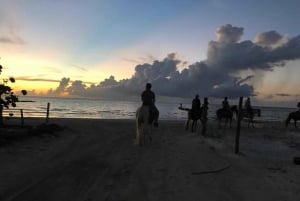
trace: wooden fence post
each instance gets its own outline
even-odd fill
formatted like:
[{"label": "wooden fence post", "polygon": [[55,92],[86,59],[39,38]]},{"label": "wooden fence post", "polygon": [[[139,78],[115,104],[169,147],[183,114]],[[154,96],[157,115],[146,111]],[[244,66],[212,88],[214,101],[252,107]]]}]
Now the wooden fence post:
[{"label": "wooden fence post", "polygon": [[238,116],[237,123],[236,137],[235,144],[235,153],[238,154],[239,152],[239,146],[240,130],[240,125],[242,117],[242,109],[243,101],[243,97],[240,97],[239,102]]},{"label": "wooden fence post", "polygon": [[47,106],[47,110],[46,119],[46,123],[48,123],[49,119],[49,113],[50,107],[50,103],[48,101]]},{"label": "wooden fence post", "polygon": [[208,110],[207,112],[208,108],[208,99],[206,96],[204,99],[204,103],[202,107],[203,107],[202,114],[202,132],[201,132],[204,137],[206,135],[207,125],[207,120]]}]

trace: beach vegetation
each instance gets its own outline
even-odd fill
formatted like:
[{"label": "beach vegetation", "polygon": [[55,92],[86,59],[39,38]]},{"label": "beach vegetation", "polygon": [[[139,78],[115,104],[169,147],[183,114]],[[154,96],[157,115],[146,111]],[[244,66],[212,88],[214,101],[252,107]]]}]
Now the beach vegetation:
[{"label": "beach vegetation", "polygon": [[[0,83],[0,126],[3,126],[3,109],[5,108],[9,109],[10,106],[15,107],[16,107],[16,103],[20,100],[18,100],[18,96],[14,93],[12,88],[7,84],[11,83],[15,83],[15,78],[11,77],[7,78],[3,78],[2,80],[2,83]],[[26,90],[22,90],[21,93],[22,95],[26,95],[27,93],[27,91]],[[2,72],[3,67],[1,64],[0,67],[0,75]],[[10,115],[11,117],[11,112]]]}]

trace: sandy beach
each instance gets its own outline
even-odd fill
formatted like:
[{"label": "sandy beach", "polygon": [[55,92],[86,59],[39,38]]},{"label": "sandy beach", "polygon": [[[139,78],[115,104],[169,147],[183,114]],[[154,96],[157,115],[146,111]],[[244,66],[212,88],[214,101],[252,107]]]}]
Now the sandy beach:
[{"label": "sandy beach", "polygon": [[[300,156],[300,131],[295,129],[291,123],[286,130],[282,122],[261,122],[255,124],[256,128],[247,128],[246,122],[242,122],[240,141],[240,154],[234,154],[236,127],[236,122],[233,122],[233,128],[225,128],[219,129],[215,120],[208,120],[206,137],[202,136],[198,127],[196,132],[185,131],[184,121],[160,121],[159,127],[152,130],[152,141],[148,140],[146,144],[142,147],[135,145],[135,120],[63,119],[50,119],[49,124],[59,125],[59,129],[51,133],[44,132],[18,140],[0,140],[0,201],[7,201],[68,201],[139,201],[143,200],[156,201],[180,201],[184,200],[193,201],[199,200],[220,201],[261,201],[294,201],[300,199],[300,165],[294,164],[293,157]],[[29,121],[25,120],[25,125],[37,125],[43,121],[33,119]]]}]

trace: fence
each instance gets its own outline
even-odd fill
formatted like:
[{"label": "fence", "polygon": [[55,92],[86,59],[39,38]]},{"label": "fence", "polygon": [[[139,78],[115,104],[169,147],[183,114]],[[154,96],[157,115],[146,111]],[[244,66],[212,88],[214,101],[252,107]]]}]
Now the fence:
[{"label": "fence", "polygon": [[3,110],[3,118],[8,118],[12,117],[17,118],[19,117],[21,121],[21,125],[23,128],[24,124],[24,119],[26,116],[26,114],[31,114],[28,116],[36,116],[33,114],[45,114],[45,120],[47,124],[49,122],[50,114],[50,103],[47,103],[47,106],[46,111],[35,111],[24,109],[16,109],[12,108],[6,109]]}]

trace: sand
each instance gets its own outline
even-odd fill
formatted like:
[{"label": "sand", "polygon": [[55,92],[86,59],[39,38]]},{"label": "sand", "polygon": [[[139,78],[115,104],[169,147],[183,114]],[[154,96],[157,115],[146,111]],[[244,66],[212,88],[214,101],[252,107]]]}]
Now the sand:
[{"label": "sand", "polygon": [[[64,130],[24,137],[22,140],[9,139],[0,143],[0,201],[63,201],[68,200],[77,201],[139,201],[143,200],[156,201],[198,200],[217,201],[237,201],[250,200],[279,201],[300,200],[300,166],[293,163],[293,156],[300,156],[300,131],[295,129],[292,124],[286,130],[282,122],[265,122],[257,123],[255,128],[248,128],[244,122],[241,127],[240,146],[240,154],[234,154],[235,144],[236,123],[233,121],[233,128],[225,128],[219,129],[215,120],[208,120],[207,137],[202,136],[199,128],[193,133],[185,130],[184,121],[160,121],[159,127],[152,130],[152,141],[148,141],[143,147],[136,146],[134,142],[135,132],[135,120],[56,119],[50,119],[49,123],[59,125]],[[37,125],[44,121],[34,119],[29,121],[25,120],[25,125]]]}]

